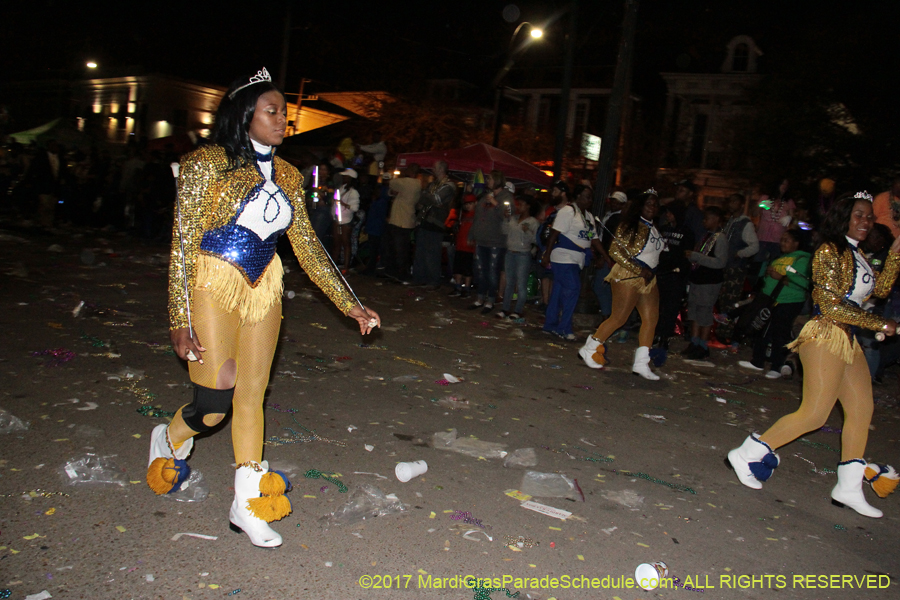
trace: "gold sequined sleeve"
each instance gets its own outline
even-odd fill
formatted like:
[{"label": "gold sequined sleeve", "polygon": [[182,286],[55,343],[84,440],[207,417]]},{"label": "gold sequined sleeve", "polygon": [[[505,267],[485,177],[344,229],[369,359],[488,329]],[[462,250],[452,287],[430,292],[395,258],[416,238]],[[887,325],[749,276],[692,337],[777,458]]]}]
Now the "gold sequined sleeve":
[{"label": "gold sequined sleeve", "polygon": [[212,182],[217,176],[217,166],[222,167],[213,160],[215,153],[205,147],[183,158],[181,164],[178,185],[178,201],[175,208],[169,270],[169,307],[170,329],[188,328],[188,307],[192,301],[192,294],[196,279],[199,248],[203,233],[202,206],[206,192]]},{"label": "gold sequined sleeve", "polygon": [[[846,280],[853,274],[852,265],[845,265],[844,257],[833,244],[822,244],[815,254],[812,263],[812,277],[814,284],[812,292],[813,301],[824,317],[843,324],[876,331],[881,330],[886,322],[883,318],[841,301],[852,283]],[[846,253],[852,261],[852,254]]]},{"label": "gold sequined sleeve", "polygon": [[894,285],[900,270],[900,254],[889,252],[882,270],[877,276],[875,289],[873,295],[879,298],[886,298],[889,294]]},{"label": "gold sequined sleeve", "polygon": [[623,223],[616,227],[615,238],[611,240],[609,251],[610,257],[618,264],[627,271],[636,275],[640,275],[641,269],[631,258],[637,255],[644,244],[650,229],[642,228],[634,235],[633,241],[628,242],[632,239],[631,232],[626,229]]},{"label": "gold sequined sleeve", "polygon": [[336,272],[317,237],[311,225],[306,208],[302,186],[303,178],[293,167],[288,167],[294,171],[288,178],[296,178],[295,185],[281,186],[290,194],[294,210],[293,222],[287,232],[288,237],[301,266],[314,283],[318,286],[346,316],[356,305],[356,301],[340,277]]}]

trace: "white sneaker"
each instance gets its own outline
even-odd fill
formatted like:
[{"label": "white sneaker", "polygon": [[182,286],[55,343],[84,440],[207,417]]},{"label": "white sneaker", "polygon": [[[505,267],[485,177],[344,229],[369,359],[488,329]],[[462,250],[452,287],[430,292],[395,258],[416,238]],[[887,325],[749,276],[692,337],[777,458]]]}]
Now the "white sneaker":
[{"label": "white sneaker", "polygon": [[755,366],[751,361],[739,361],[737,366],[753,371],[757,372],[761,372],[765,369]]},{"label": "white sneaker", "polygon": [[786,378],[790,378],[793,374],[793,370],[790,365],[785,364],[781,367],[780,372],[782,376]]},{"label": "white sneaker", "polygon": [[770,370],[765,374],[765,378],[768,379],[772,380],[776,379],[780,379],[782,376],[781,372],[773,370]]}]

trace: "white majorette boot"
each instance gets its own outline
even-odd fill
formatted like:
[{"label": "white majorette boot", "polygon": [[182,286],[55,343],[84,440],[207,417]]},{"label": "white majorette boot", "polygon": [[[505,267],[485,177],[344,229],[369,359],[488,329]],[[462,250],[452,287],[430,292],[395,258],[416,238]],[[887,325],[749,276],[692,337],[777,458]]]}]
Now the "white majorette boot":
[{"label": "white majorette boot", "polygon": [[591,335],[589,335],[583,347],[577,352],[587,366],[594,369],[602,369],[606,363],[605,354],[605,345]]},{"label": "white majorette boot", "polygon": [[159,495],[177,492],[188,478],[191,470],[185,461],[193,448],[193,438],[189,438],[176,450],[173,446],[168,434],[168,425],[160,424],[154,428],[151,434],[151,442],[148,465],[147,482],[153,491]]},{"label": "white majorette boot", "polygon": [[290,483],[282,473],[275,471],[269,471],[267,462],[258,463],[251,461],[238,467],[235,472],[235,496],[229,513],[230,527],[235,532],[246,532],[253,545],[265,548],[274,548],[282,545],[282,537],[267,524],[291,513],[291,503],[284,494],[290,487]]},{"label": "white majorette boot", "polygon": [[866,502],[862,489],[864,474],[867,464],[864,459],[853,459],[838,464],[837,472],[838,482],[831,492],[832,504],[841,507],[847,506],[864,516],[875,518],[881,518],[883,513]]},{"label": "white majorette boot", "polygon": [[648,380],[655,381],[660,379],[660,377],[651,371],[650,364],[649,347],[641,346],[635,352],[634,362],[632,370],[633,374],[639,375]]},{"label": "white majorette boot", "polygon": [[766,443],[760,440],[756,433],[746,438],[741,446],[730,451],[727,456],[726,465],[733,469],[738,477],[740,482],[746,486],[755,489],[761,489],[763,481],[767,480],[780,462],[779,458]]}]

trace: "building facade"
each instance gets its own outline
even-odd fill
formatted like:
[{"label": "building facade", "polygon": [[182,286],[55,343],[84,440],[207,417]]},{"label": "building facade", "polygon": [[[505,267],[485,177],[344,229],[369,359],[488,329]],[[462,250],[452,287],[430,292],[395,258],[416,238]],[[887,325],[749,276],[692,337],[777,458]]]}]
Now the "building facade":
[{"label": "building facade", "polygon": [[762,76],[758,72],[758,58],[763,54],[750,36],[742,35],[734,38],[727,44],[725,57],[719,73],[661,73],[667,85],[667,98],[664,125],[660,176],[677,178],[689,173],[701,189],[701,200],[718,204],[731,193],[745,189],[748,185],[737,173],[742,155],[733,144],[734,127],[742,118],[746,118],[750,107],[746,93],[759,82]]}]

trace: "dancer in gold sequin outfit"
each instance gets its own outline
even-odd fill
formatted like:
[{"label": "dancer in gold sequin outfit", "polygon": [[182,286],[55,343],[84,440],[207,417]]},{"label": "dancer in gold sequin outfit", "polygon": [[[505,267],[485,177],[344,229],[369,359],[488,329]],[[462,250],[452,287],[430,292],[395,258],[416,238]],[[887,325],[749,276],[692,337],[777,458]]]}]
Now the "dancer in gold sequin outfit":
[{"label": "dancer in gold sequin outfit", "polygon": [[868,480],[882,497],[894,489],[898,480],[892,468],[866,463],[864,456],[873,408],[871,380],[862,349],[853,334],[853,329],[862,328],[896,335],[897,323],[865,311],[861,306],[870,296],[887,297],[900,269],[900,237],[892,245],[883,270],[876,276],[857,245],[867,237],[874,221],[870,195],[862,193],[846,194],[837,200],[826,216],[821,233],[823,241],[814,254],[812,265],[814,316],[803,328],[798,338],[787,347],[799,352],[804,372],[802,403],[797,411],[783,417],[759,437],[753,433],[740,447],[729,452],[727,462],[744,485],[759,490],[780,461],[774,450],[824,425],[836,402],[840,401],[844,416],[841,441],[841,461],[837,468],[838,482],[831,493],[833,504],[849,506],[864,516],[879,518],[883,512],[867,504],[862,489],[863,479]]},{"label": "dancer in gold sequin outfit", "polygon": [[605,280],[612,285],[612,313],[586,341],[578,353],[588,367],[599,369],[608,363],[605,341],[625,323],[633,310],[637,308],[641,318],[639,337],[639,346],[636,351],[632,368],[634,373],[649,380],[658,380],[659,376],[650,369],[650,351],[659,311],[659,292],[656,282],[655,270],[659,263],[659,254],[667,248],[665,242],[652,222],[658,211],[658,197],[655,190],[650,189],[634,199],[627,209],[609,247],[609,253],[615,263]]},{"label": "dancer in gold sequin outfit", "polygon": [[271,471],[262,459],[264,428],[263,401],[280,328],[283,268],[274,248],[280,235],[286,232],[302,268],[343,312],[358,322],[363,335],[381,323],[376,313],[359,305],[332,265],[311,227],[304,202],[301,174],[292,165],[274,155],[274,147],[283,142],[286,120],[285,98],[264,69],[253,76],[234,82],[218,108],[212,144],[184,157],[180,167],[178,209],[175,222],[170,266],[169,307],[172,346],[182,360],[192,359],[188,367],[194,387],[194,401],[178,410],[171,423],[153,429],[147,482],[157,494],[176,492],[190,473],[185,461],[192,448],[194,435],[217,425],[233,407],[232,434],[235,465],[235,499],[229,512],[232,529],[246,532],[255,546],[278,547],[283,539],[267,524],[290,513],[290,504],[283,494],[291,486],[284,475]]}]

